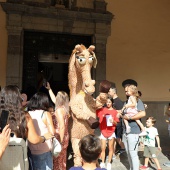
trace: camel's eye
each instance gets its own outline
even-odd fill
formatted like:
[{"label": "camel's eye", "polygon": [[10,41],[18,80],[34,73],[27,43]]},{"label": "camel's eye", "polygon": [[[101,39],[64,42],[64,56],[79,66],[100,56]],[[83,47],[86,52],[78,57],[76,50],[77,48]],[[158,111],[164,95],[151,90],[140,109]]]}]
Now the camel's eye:
[{"label": "camel's eye", "polygon": [[79,64],[84,65],[86,62],[86,58],[82,57],[76,56],[77,60],[78,60]]},{"label": "camel's eye", "polygon": [[88,59],[90,64],[92,64],[94,60],[94,57],[92,56],[90,56],[89,59]]}]

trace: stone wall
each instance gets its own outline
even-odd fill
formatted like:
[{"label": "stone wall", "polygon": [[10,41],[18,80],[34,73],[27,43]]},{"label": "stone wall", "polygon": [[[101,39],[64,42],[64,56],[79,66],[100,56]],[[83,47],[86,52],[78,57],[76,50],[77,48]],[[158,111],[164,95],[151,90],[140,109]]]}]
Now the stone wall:
[{"label": "stone wall", "polygon": [[167,107],[168,103],[169,102],[143,102],[146,103],[148,105],[148,109],[146,109],[146,117],[143,118],[142,121],[145,126],[146,124],[146,118],[152,116],[157,119],[155,126],[158,128],[159,134],[164,135],[168,135],[168,123],[166,123],[166,121],[168,118],[164,113],[164,109],[166,105]]},{"label": "stone wall", "polygon": [[[103,0],[95,1],[94,12],[87,10],[87,11],[79,9],[69,10],[61,8],[48,7],[40,7],[31,5],[14,3],[1,3],[3,9],[7,15],[8,46],[7,63],[7,69],[6,84],[15,84],[22,88],[22,77],[25,75],[22,75],[23,65],[23,38],[24,30],[28,30],[37,31],[68,34],[85,35],[92,36],[92,42],[96,47],[95,51],[98,61],[98,65],[96,70],[93,70],[93,77],[96,81],[96,87],[98,87],[100,81],[106,79],[106,49],[107,39],[111,32],[111,22],[113,15],[105,10],[106,4]],[[101,4],[105,4],[103,10]],[[98,93],[98,88],[95,92]],[[97,1],[99,3],[97,6]]]}]

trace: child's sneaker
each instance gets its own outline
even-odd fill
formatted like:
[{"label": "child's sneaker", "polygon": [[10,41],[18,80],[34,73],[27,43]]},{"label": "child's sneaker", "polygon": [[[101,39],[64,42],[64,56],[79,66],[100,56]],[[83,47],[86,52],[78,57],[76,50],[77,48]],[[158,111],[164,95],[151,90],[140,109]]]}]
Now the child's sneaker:
[{"label": "child's sneaker", "polygon": [[146,131],[142,131],[139,135],[140,136],[146,136],[147,135]]},{"label": "child's sneaker", "polygon": [[144,166],[140,166],[140,170],[149,170],[149,167],[147,166],[142,165]]},{"label": "child's sneaker", "polygon": [[107,163],[107,170],[111,170],[111,163]]},{"label": "child's sneaker", "polygon": [[132,127],[128,126],[126,128],[126,133],[130,133],[131,132],[131,128]]},{"label": "child's sneaker", "polygon": [[100,168],[105,168],[105,163],[101,162],[100,164]]}]

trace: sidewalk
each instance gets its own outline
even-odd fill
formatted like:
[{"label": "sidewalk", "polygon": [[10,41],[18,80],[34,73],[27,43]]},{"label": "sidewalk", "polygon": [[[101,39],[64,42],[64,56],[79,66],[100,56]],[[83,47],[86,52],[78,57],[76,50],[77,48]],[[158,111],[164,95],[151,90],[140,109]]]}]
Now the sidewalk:
[{"label": "sidewalk", "polygon": [[[167,167],[163,165],[164,163],[169,162],[170,162],[170,156],[170,155],[169,156],[169,157],[167,156],[166,155],[170,154],[170,143],[170,137],[166,136],[161,136],[160,134],[160,139],[161,143],[162,151],[158,156],[158,159],[160,163],[162,170],[170,170],[170,167]],[[129,167],[128,159],[126,154],[125,152],[119,155],[117,155],[116,159],[113,160],[112,165],[112,170],[127,170],[131,169]],[[144,160],[143,155],[143,151],[138,150],[140,151],[138,153],[141,165],[142,165]],[[151,160],[150,162],[150,166],[149,164],[150,170],[157,170],[157,169],[155,165]],[[69,169],[72,165],[73,167],[73,163],[72,159],[70,160],[69,160],[67,164],[68,168],[66,169]]]},{"label": "sidewalk", "polygon": [[[170,160],[170,155],[169,156],[169,157],[167,156],[166,155],[170,154],[170,143],[170,137],[166,136],[161,136],[160,134],[160,138],[162,150],[158,156],[158,159],[160,163],[162,170],[170,170],[170,167],[167,167],[163,165],[164,163],[169,162],[170,162]],[[129,167],[128,159],[126,153],[123,153],[119,155],[118,154],[117,159],[113,160],[112,165],[112,169],[115,170],[127,170],[131,169]],[[138,153],[141,165],[142,165],[144,161],[143,152],[141,149],[142,148],[139,148],[139,152]],[[154,163],[150,160],[149,162],[150,164],[149,166],[150,170],[155,170],[157,169]]]}]

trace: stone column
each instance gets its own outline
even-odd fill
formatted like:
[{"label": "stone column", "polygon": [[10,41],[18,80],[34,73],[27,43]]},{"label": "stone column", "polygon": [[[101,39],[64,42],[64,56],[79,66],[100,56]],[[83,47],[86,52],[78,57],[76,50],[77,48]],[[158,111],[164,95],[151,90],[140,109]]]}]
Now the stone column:
[{"label": "stone column", "polygon": [[94,37],[94,43],[96,48],[95,50],[96,56],[98,61],[97,66],[94,72],[96,74],[92,74],[95,76],[96,84],[96,88],[95,95],[98,95],[99,93],[99,84],[101,81],[106,79],[106,49],[107,35],[97,34],[95,34]]},{"label": "stone column", "polygon": [[7,23],[8,39],[8,43],[7,66],[7,72],[6,83],[7,85],[11,84],[19,86],[20,89],[22,86],[22,50],[21,48],[23,47],[22,42],[22,30],[23,30],[21,26],[21,15],[19,14],[9,14],[7,16],[8,18]]}]

